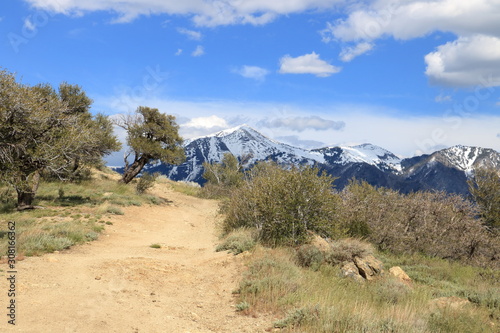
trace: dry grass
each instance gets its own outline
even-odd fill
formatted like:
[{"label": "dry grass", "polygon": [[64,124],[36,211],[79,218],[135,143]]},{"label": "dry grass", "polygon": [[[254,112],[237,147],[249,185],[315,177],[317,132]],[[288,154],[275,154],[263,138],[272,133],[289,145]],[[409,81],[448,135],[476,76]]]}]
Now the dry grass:
[{"label": "dry grass", "polygon": [[[416,281],[413,287],[409,287],[394,279],[388,277],[363,284],[340,277],[338,266],[324,265],[315,270],[297,266],[295,250],[289,248],[271,249],[257,248],[248,263],[248,269],[243,277],[237,292],[239,296],[236,302],[249,304],[244,313],[251,315],[260,312],[270,312],[282,317],[273,324],[284,332],[441,332],[494,332],[500,323],[499,318],[495,318],[495,305],[471,304],[461,310],[432,310],[429,306],[430,300],[444,293],[453,294],[450,289]],[[499,288],[492,278],[481,278],[488,271],[477,269],[474,277],[477,282],[482,279],[483,287],[487,285],[491,289]],[[447,263],[441,259],[442,266],[436,264],[434,271],[428,273],[438,278],[441,272],[448,270]],[[457,282],[457,289],[474,289],[466,283]],[[426,264],[428,259],[420,257],[416,265]],[[383,258],[389,263],[398,261],[398,257]],[[463,274],[456,264],[457,274]],[[455,288],[455,294],[460,297],[460,293]],[[411,272],[411,266],[405,266]]]},{"label": "dry grass", "polygon": [[35,205],[45,207],[42,209],[20,212],[15,211],[15,199],[14,192],[5,187],[0,187],[0,192],[2,196],[0,204],[0,255],[5,255],[7,250],[7,221],[16,221],[17,252],[30,256],[65,249],[73,245],[97,239],[104,226],[111,223],[106,219],[113,214],[123,215],[124,211],[121,207],[160,203],[164,202],[160,198],[150,195],[141,195],[137,194],[134,187],[118,183],[119,175],[109,170],[100,171],[93,170],[92,179],[77,183],[51,182],[42,182],[34,202]]}]

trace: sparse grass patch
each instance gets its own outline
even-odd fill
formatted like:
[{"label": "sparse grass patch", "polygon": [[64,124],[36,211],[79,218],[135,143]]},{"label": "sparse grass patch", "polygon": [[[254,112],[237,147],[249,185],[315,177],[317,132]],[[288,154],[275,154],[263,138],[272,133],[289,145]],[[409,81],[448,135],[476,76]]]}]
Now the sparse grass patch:
[{"label": "sparse grass patch", "polygon": [[191,182],[169,182],[170,185],[174,191],[182,193],[188,195],[198,197],[200,193],[201,189],[199,185],[199,184]]},{"label": "sparse grass patch", "polygon": [[162,246],[160,244],[156,243],[152,244],[151,243],[150,247],[156,249],[160,249]]}]

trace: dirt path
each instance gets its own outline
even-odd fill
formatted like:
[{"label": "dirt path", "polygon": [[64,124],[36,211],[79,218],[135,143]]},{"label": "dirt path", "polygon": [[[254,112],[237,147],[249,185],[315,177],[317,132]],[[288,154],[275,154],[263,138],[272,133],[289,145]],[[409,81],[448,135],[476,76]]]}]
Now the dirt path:
[{"label": "dirt path", "polygon": [[[6,265],[2,264],[0,287],[0,319],[0,332],[34,332],[38,333],[81,332],[142,332],[146,333],[163,332],[181,333],[192,332],[264,332],[270,325],[272,319],[263,317],[256,318],[241,316],[235,312],[234,299],[231,293],[237,286],[243,266],[240,258],[224,253],[214,253],[216,241],[214,226],[217,203],[186,196],[172,191],[163,185],[160,195],[172,201],[169,205],[125,208],[125,215],[112,218],[113,226],[108,226],[98,241],[75,247],[67,251],[30,258],[17,263],[17,310],[15,327],[7,324],[7,292]],[[154,243],[162,244],[162,249],[154,249],[149,246]]]}]

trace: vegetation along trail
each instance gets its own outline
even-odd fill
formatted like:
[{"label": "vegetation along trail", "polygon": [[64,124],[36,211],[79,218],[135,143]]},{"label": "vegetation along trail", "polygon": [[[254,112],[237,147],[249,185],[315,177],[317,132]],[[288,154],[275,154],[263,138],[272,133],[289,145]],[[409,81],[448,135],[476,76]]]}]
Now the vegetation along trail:
[{"label": "vegetation along trail", "polygon": [[[97,241],[68,250],[36,257],[30,257],[17,263],[17,317],[15,326],[8,325],[5,313],[0,324],[0,332],[193,332],[264,332],[271,324],[272,318],[241,316],[235,310],[232,292],[237,286],[243,266],[241,257],[214,251],[217,239],[214,225],[218,202],[190,197],[176,192],[163,185],[154,189],[157,195],[169,200],[168,204],[157,206],[129,207],[122,216],[115,216],[111,219],[113,225],[109,225]],[[8,290],[5,265],[2,264],[0,290]],[[151,244],[159,244],[161,248],[152,248]],[[1,305],[6,313],[6,304]]]}]

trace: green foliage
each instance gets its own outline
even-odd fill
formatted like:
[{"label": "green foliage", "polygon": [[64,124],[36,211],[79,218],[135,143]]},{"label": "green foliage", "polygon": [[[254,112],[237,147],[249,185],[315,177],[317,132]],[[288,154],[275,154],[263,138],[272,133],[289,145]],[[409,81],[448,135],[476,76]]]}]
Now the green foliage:
[{"label": "green foliage", "polygon": [[174,116],[161,113],[158,109],[141,106],[136,110],[136,115],[125,118],[115,124],[127,130],[127,143],[134,155],[134,159],[133,163],[129,165],[127,158],[123,176],[121,181],[128,184],[133,178],[139,174],[145,165],[151,162],[161,161],[168,164],[181,164],[185,159],[184,151],[182,147],[183,139],[178,135],[179,126],[176,124]]},{"label": "green foliage", "polygon": [[348,261],[352,261],[356,257],[362,258],[374,254],[373,246],[369,243],[365,242],[355,239],[342,239],[332,243],[328,251],[326,252],[325,257],[326,262],[332,265],[336,265]]},{"label": "green foliage", "polygon": [[146,172],[142,174],[142,175],[139,179],[136,185],[136,189],[137,193],[141,194],[145,192],[149,189],[153,187],[159,175],[159,173],[155,173],[151,174],[151,173]]},{"label": "green foliage", "polygon": [[260,163],[251,170],[249,178],[243,185],[233,191],[230,197],[221,204],[221,211],[226,216],[222,226],[225,233],[238,228],[254,228],[259,231],[260,240],[265,244],[273,246],[284,245],[299,245],[308,241],[308,230],[313,231],[324,237],[336,238],[342,233],[335,221],[334,216],[338,202],[338,198],[332,191],[333,178],[324,174],[318,175],[318,169],[310,167],[294,168],[286,170],[273,163]]},{"label": "green foliage", "polygon": [[500,176],[499,172],[493,169],[488,169],[485,168],[481,169],[477,169],[473,177],[469,182],[469,188],[473,198],[480,208],[480,214],[487,226],[500,230]]},{"label": "green foliage", "polygon": [[225,237],[221,244],[218,245],[216,249],[217,252],[224,251],[228,251],[236,255],[246,251],[249,251],[255,248],[256,244],[255,236],[253,230],[243,229],[235,230]]},{"label": "green foliage", "polygon": [[249,304],[246,302],[241,302],[236,305],[236,310],[240,312],[244,311],[250,308]]},{"label": "green foliage", "polygon": [[204,162],[203,165],[204,169],[203,178],[207,180],[207,182],[204,186],[200,194],[202,197],[213,198],[220,198],[229,196],[231,191],[235,188],[240,187],[244,181],[244,176],[242,166],[236,157],[230,153],[226,153],[223,158],[222,163],[210,163]]},{"label": "green foliage", "polygon": [[156,249],[160,249],[161,247],[161,245],[157,243],[153,243],[155,244],[151,244],[150,247]]},{"label": "green foliage", "polygon": [[297,261],[300,266],[305,267],[310,267],[314,269],[318,269],[324,260],[324,255],[316,246],[309,244],[304,244],[297,249]]},{"label": "green foliage", "polygon": [[45,84],[30,86],[16,82],[15,76],[7,71],[0,71],[0,180],[13,186],[18,193],[18,209],[31,208],[42,173],[50,174],[56,177],[63,178],[75,171],[81,163],[101,161],[103,156],[119,148],[119,143],[113,135],[109,120],[103,116],[92,117],[88,110],[91,102],[80,87],[62,84],[58,93],[49,85]]}]

